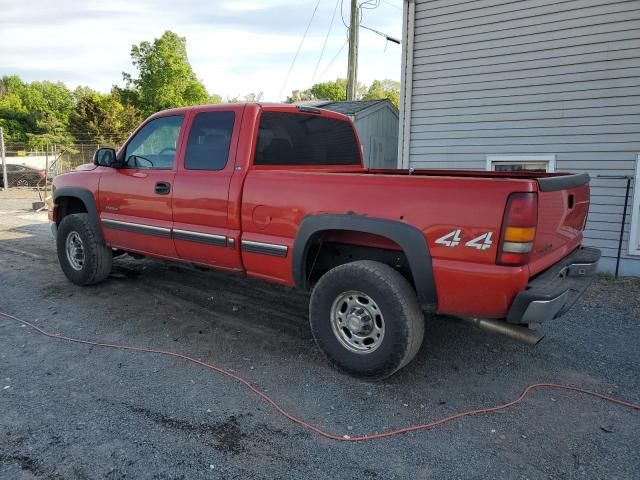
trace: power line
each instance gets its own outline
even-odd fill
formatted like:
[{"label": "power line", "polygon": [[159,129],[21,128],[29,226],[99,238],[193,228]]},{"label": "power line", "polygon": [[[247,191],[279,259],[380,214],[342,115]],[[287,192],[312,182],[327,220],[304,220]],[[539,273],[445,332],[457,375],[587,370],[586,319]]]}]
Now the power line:
[{"label": "power line", "polygon": [[380,0],[368,0],[363,2],[359,5],[360,10],[361,9],[367,9],[372,10],[378,8],[380,4]]},{"label": "power line", "polygon": [[384,38],[388,41],[390,41],[399,45],[402,44],[400,40],[396,38],[386,34],[378,30],[361,24],[360,27],[373,32],[383,37]]},{"label": "power line", "polygon": [[347,45],[348,41],[348,40],[344,42],[342,46],[327,66],[321,75],[320,75],[319,79],[322,79],[328,70],[343,50],[346,45]]},{"label": "power line", "polygon": [[314,70],[312,77],[312,85],[316,77],[316,74],[322,59],[327,43],[329,36],[331,32],[334,21],[337,11],[338,6],[341,2],[341,0],[337,0],[334,9],[331,19],[330,23],[329,28],[325,37],[321,52],[317,63]]},{"label": "power line", "polygon": [[293,68],[302,46],[318,8],[320,0],[318,0],[313,11],[311,18],[310,18],[298,47],[286,76],[282,85],[278,98],[282,98],[282,92],[283,92],[291,72]]},{"label": "power line", "polygon": [[348,29],[351,27],[346,23],[346,22],[344,18],[343,7],[343,0],[340,0],[340,5],[341,17],[343,25]]},{"label": "power line", "polygon": [[390,6],[398,10],[402,10],[402,7],[398,6],[399,5],[394,4],[387,0],[381,0],[381,1],[389,6]]}]

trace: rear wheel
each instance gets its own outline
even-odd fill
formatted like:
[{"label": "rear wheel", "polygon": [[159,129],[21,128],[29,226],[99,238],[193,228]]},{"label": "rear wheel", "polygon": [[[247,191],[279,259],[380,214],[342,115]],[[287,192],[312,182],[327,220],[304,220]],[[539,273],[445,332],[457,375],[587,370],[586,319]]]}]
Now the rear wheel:
[{"label": "rear wheel", "polygon": [[107,278],[111,270],[112,262],[112,250],[99,240],[99,236],[86,213],[79,213],[65,216],[58,227],[57,240],[57,252],[59,261],[63,271],[69,280],[78,285],[87,285],[99,283]]},{"label": "rear wheel", "polygon": [[373,261],[359,261],[338,266],[326,273],[313,289],[310,306],[310,321],[312,332],[317,344],[334,367],[351,375],[375,379],[388,377],[411,361],[418,351],[422,342],[424,333],[424,318],[414,290],[404,277],[388,265]]}]

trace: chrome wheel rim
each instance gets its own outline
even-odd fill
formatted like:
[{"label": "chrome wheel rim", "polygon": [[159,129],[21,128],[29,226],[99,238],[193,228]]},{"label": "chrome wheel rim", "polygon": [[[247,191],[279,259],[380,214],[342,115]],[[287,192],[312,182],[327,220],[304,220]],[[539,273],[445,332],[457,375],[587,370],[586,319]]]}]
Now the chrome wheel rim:
[{"label": "chrome wheel rim", "polygon": [[84,267],[85,261],[84,245],[80,236],[77,232],[73,231],[67,235],[65,246],[66,254],[69,263],[74,270],[80,271]]},{"label": "chrome wheel rim", "polygon": [[331,308],[331,323],[333,332],[341,345],[350,351],[360,354],[367,354],[376,350],[382,343],[385,331],[384,319],[380,308],[372,298],[363,292],[355,291],[348,291],[338,295]]}]

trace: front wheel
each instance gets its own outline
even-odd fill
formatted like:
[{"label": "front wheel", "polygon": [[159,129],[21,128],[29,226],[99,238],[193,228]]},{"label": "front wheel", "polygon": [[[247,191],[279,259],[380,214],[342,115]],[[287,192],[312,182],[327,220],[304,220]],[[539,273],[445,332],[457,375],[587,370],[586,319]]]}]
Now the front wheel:
[{"label": "front wheel", "polygon": [[338,266],[326,273],[313,289],[310,306],[310,324],[316,343],[334,367],[349,374],[374,380],[388,377],[410,362],[420,348],[424,334],[424,318],[414,290],[404,277],[390,266],[374,261],[358,261]]},{"label": "front wheel", "polygon": [[86,213],[66,215],[59,224],[56,242],[58,258],[62,269],[69,280],[78,285],[87,285],[99,283],[107,278],[111,270],[112,262],[112,250],[99,240],[99,235]]}]

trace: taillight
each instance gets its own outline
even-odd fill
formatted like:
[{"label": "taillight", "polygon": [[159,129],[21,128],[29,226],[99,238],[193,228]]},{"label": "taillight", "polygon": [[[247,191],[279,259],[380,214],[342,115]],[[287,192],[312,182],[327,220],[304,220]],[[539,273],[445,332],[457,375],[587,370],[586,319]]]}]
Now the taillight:
[{"label": "taillight", "polygon": [[504,265],[523,265],[527,263],[534,244],[537,222],[537,193],[512,193],[508,198],[503,221],[502,230],[502,234],[498,254],[497,263]]}]

